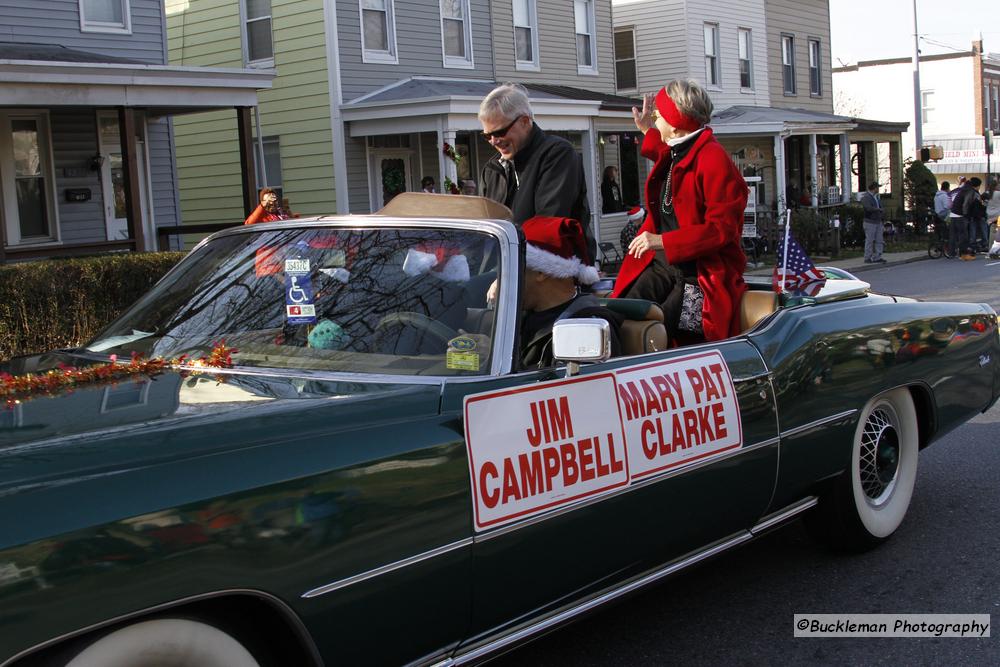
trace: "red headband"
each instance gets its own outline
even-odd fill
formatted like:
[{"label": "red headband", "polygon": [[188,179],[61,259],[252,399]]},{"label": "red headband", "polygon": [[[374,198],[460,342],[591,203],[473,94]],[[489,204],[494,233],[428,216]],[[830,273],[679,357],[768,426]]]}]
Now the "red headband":
[{"label": "red headband", "polygon": [[655,97],[655,103],[660,116],[669,124],[674,128],[692,132],[699,129],[701,125],[697,120],[680,112],[676,105],[667,93],[665,88],[661,88]]}]

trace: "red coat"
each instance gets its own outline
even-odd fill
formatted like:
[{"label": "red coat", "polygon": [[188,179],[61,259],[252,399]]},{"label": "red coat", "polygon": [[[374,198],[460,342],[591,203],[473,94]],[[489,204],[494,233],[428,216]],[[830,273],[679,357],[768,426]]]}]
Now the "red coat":
[{"label": "red coat", "polygon": [[[694,145],[674,166],[672,185],[673,205],[679,229],[661,234],[665,255],[670,263],[675,264],[697,260],[698,283],[704,294],[703,327],[706,341],[720,340],[740,333],[739,309],[742,296],[747,287],[743,280],[746,258],[741,246],[743,217],[748,195],[747,185],[727,153],[714,137],[711,129],[706,127],[694,140]],[[655,127],[646,132],[641,154],[655,163],[644,186],[648,212],[659,206],[659,196],[669,161],[669,147],[663,140]],[[611,296],[618,297],[653,260],[653,252],[645,252],[639,260],[626,254]],[[640,232],[655,232],[654,218],[648,213]]]}]

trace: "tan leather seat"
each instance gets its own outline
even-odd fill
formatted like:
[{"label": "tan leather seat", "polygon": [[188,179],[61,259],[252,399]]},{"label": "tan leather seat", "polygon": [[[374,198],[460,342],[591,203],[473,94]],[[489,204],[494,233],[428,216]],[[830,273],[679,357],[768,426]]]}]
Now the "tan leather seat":
[{"label": "tan leather seat", "polygon": [[778,306],[778,294],[769,290],[748,290],[743,296],[740,308],[741,332],[747,332],[763,319],[777,310]]},{"label": "tan leather seat", "polygon": [[421,217],[512,220],[511,210],[503,205],[483,197],[473,196],[408,192],[397,194],[376,215],[399,217]]},{"label": "tan leather seat", "polygon": [[601,298],[601,305],[622,315],[626,318],[620,330],[620,336],[623,356],[628,356],[660,351],[667,349],[668,343],[667,333],[663,322],[664,316],[660,305],[639,299],[621,299]]}]

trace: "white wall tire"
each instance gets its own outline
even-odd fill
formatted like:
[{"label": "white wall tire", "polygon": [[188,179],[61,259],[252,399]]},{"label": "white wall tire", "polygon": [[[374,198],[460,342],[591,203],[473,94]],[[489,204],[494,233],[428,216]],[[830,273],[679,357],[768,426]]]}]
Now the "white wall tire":
[{"label": "white wall tire", "polygon": [[108,634],[86,648],[67,663],[67,667],[147,667],[151,665],[158,667],[259,667],[258,663],[247,649],[230,635],[208,624],[186,619],[155,619],[134,624]]},{"label": "white wall tire", "polygon": [[904,519],[912,497],[916,476],[919,451],[919,433],[916,413],[912,398],[907,388],[900,388],[875,397],[865,407],[860,416],[854,435],[849,466],[822,498],[818,511],[811,519],[813,531],[834,548],[852,551],[863,551],[874,547],[886,540],[898,529]]}]

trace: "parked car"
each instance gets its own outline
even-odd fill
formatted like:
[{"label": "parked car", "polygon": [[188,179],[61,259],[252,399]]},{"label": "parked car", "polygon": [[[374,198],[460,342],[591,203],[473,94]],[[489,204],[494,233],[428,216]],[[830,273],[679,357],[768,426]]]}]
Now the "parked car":
[{"label": "parked car", "polygon": [[[816,293],[774,295],[768,278],[753,279],[743,304],[744,333],[719,343],[669,348],[657,306],[631,300],[607,301],[629,318],[623,329],[624,356],[607,359],[603,320],[566,320],[555,325],[556,368],[518,368],[517,351],[523,248],[512,223],[469,215],[467,198],[435,199],[434,217],[410,216],[405,194],[392,215],[315,218],[229,229],[202,242],[134,306],[83,347],[9,361],[0,369],[14,376],[126,360],[133,353],[182,363],[145,376],[24,395],[0,417],[0,563],[13,575],[0,577],[0,665],[142,665],[151,651],[177,665],[459,664],[479,661],[798,517],[837,548],[866,549],[888,539],[905,518],[921,450],[1000,398],[1000,335],[996,314],[987,304],[921,303],[877,294],[857,279],[831,280]],[[232,367],[206,368],[191,363],[223,343],[232,350]],[[497,281],[496,309],[487,308],[486,292]]]}]

